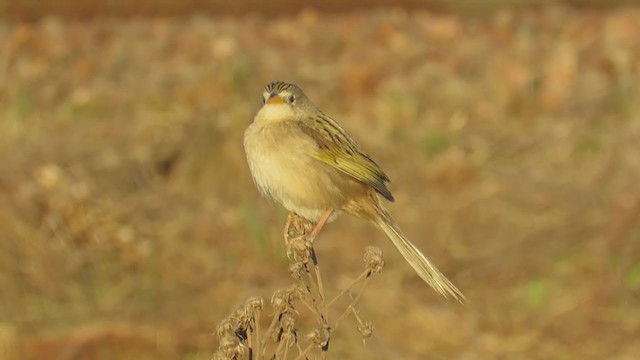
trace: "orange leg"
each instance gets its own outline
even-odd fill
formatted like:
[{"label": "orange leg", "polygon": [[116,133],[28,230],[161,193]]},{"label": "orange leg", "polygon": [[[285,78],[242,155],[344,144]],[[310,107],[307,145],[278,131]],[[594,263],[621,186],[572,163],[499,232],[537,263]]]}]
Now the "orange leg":
[{"label": "orange leg", "polygon": [[[315,227],[309,235],[309,239],[312,244],[315,238],[319,233],[333,212],[333,208],[328,208],[322,215],[318,221]],[[311,246],[310,251],[310,257],[316,267],[318,263],[313,246]],[[317,267],[316,269],[317,272]]]},{"label": "orange leg", "polygon": [[310,235],[311,241],[317,236],[329,218],[333,211],[333,210],[334,209],[330,208],[323,213],[318,222],[313,230]]}]

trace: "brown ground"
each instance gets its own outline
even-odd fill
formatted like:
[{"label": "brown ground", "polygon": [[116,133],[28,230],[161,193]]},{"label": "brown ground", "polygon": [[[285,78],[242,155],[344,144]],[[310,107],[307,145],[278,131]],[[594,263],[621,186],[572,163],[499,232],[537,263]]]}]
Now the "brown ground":
[{"label": "brown ground", "polygon": [[550,5],[560,5],[596,9],[609,9],[638,4],[640,0],[465,0],[308,0],[304,1],[286,0],[265,1],[261,0],[238,0],[232,1],[218,0],[81,0],[35,1],[31,0],[0,0],[0,16],[5,16],[12,19],[35,20],[52,15],[69,19],[82,19],[102,17],[185,16],[197,14],[216,15],[243,15],[250,11],[269,16],[285,16],[298,13],[301,8],[311,7],[322,12],[331,13],[368,9],[387,6],[400,6],[406,9],[427,9],[431,11],[469,13],[486,13],[505,8],[527,9],[546,7]]},{"label": "brown ground", "polygon": [[214,325],[248,295],[269,295],[290,282],[280,233],[286,212],[257,196],[242,153],[241,136],[260,100],[261,88],[272,79],[295,80],[322,109],[342,122],[389,174],[397,201],[389,207],[406,232],[471,299],[465,307],[441,300],[419,280],[385,240],[384,235],[361,221],[347,216],[328,226],[316,245],[328,287],[335,289],[360,268],[363,247],[372,243],[384,248],[388,267],[373,280],[360,305],[361,315],[377,324],[365,347],[349,324],[335,335],[330,353],[334,359],[635,359],[640,352],[640,66],[640,10],[631,8],[604,11],[549,8],[534,11],[497,11],[481,17],[377,9],[342,15],[324,15],[309,11],[271,21],[258,15],[241,17],[62,21],[50,17],[33,23],[0,22],[0,340],[0,359],[208,359],[215,347]]}]

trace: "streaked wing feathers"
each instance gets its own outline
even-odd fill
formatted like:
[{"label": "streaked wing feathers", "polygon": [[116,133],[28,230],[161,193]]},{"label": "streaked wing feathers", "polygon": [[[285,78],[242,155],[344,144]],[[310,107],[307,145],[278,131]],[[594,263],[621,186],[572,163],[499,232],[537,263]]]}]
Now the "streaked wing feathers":
[{"label": "streaked wing feathers", "polygon": [[300,126],[303,132],[315,140],[318,145],[318,152],[309,155],[349,175],[355,179],[371,186],[381,195],[390,201],[394,201],[393,196],[386,186],[389,181],[388,177],[376,163],[366,154],[360,151],[359,147],[351,137],[334,121],[327,116],[323,115],[311,118],[307,121],[300,122]]}]

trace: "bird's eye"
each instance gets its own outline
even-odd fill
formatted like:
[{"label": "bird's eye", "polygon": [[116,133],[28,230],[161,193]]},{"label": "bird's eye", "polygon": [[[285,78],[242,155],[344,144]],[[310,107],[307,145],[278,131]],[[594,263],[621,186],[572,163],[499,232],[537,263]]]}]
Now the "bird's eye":
[{"label": "bird's eye", "polygon": [[295,99],[294,95],[289,95],[287,99],[288,102],[292,104],[295,100]]}]

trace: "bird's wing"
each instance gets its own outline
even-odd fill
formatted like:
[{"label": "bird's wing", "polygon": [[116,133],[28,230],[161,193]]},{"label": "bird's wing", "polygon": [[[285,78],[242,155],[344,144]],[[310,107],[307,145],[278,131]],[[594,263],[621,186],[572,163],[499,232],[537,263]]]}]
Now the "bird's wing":
[{"label": "bird's wing", "polygon": [[381,195],[390,201],[394,201],[393,196],[386,186],[389,178],[370,156],[362,152],[359,146],[339,124],[324,114],[323,114],[298,122],[302,131],[316,142],[318,146],[317,151],[309,155],[343,172],[357,180],[371,186]]}]

